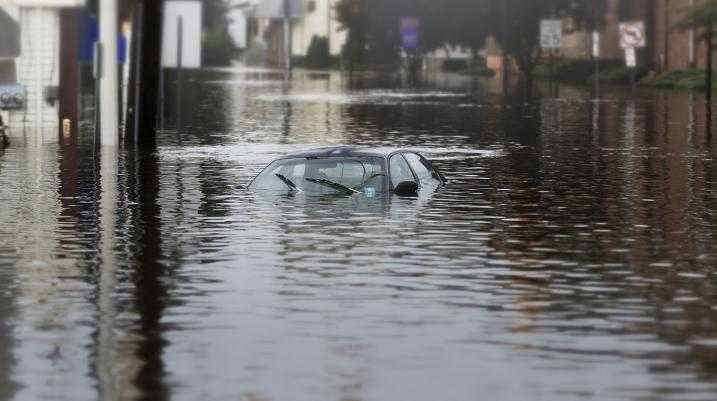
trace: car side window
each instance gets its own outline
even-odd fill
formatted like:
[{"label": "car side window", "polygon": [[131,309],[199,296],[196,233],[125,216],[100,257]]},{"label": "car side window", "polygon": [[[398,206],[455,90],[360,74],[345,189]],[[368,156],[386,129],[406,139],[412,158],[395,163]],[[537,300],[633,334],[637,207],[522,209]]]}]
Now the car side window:
[{"label": "car side window", "polygon": [[392,187],[394,188],[400,183],[406,181],[414,182],[416,181],[407,162],[401,154],[397,154],[392,156],[391,157],[389,162],[390,168],[390,172]]},{"label": "car side window", "polygon": [[429,162],[417,154],[413,153],[406,153],[404,155],[411,167],[418,177],[422,185],[433,185],[440,184],[439,179],[435,176],[437,175],[434,171],[432,167]]}]

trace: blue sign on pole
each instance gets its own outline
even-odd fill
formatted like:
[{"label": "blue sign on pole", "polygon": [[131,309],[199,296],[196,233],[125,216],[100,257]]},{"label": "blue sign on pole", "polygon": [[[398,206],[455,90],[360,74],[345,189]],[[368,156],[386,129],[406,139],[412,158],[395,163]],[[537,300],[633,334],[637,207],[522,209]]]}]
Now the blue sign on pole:
[{"label": "blue sign on pole", "polygon": [[[99,30],[97,16],[86,14],[82,18],[80,32],[80,41],[79,58],[81,62],[88,63],[93,63],[94,48],[95,42],[99,41]],[[118,49],[117,53],[118,59],[118,63],[123,64],[127,61],[127,53],[126,49],[127,45],[127,39],[120,33],[118,33],[118,41],[117,45]]]},{"label": "blue sign on pole", "polygon": [[400,20],[400,31],[402,39],[402,46],[405,51],[412,52],[418,50],[419,44],[419,38],[420,20],[415,17],[402,17]]}]

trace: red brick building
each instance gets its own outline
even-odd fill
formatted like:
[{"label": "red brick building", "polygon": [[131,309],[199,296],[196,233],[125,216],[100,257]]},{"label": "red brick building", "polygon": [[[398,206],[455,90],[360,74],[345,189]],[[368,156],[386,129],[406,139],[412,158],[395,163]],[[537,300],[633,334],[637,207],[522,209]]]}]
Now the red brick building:
[{"label": "red brick building", "polygon": [[[644,21],[647,33],[647,46],[638,51],[639,63],[656,72],[692,68],[690,67],[706,68],[706,45],[697,42],[700,32],[676,29],[675,24],[681,19],[682,15],[690,6],[706,0],[607,0],[607,6],[604,17],[604,27],[601,33],[601,59],[624,59],[624,51],[619,44],[619,31],[618,27],[621,22],[639,20]],[[563,52],[568,58],[590,58],[592,46],[589,32],[578,32],[566,37]]]},{"label": "red brick building", "polygon": [[706,48],[704,44],[695,42],[699,32],[681,30],[673,28],[680,19],[682,15],[690,6],[704,0],[654,0],[654,14],[655,20],[653,33],[654,43],[653,61],[659,70],[673,70],[693,67],[706,68]]}]

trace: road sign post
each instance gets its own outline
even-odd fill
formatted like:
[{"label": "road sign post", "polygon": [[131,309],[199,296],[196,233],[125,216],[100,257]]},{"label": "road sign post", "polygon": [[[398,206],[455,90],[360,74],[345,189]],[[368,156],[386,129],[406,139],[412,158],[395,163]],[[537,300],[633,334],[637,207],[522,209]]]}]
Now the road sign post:
[{"label": "road sign post", "polygon": [[399,29],[402,41],[402,48],[407,55],[410,79],[415,82],[418,74],[419,64],[418,52],[419,54],[420,26],[420,19],[416,17],[411,17],[410,16],[400,18],[399,25]]},{"label": "road sign post", "polygon": [[631,88],[635,88],[635,69],[637,65],[637,61],[636,52],[634,47],[630,47],[625,49],[625,53],[626,65],[630,72],[630,80]]},{"label": "road sign post", "polygon": [[562,21],[554,19],[541,20],[540,29],[540,41],[542,49],[556,50],[561,48],[562,42]]},{"label": "road sign post", "polygon": [[562,46],[562,21],[558,19],[547,19],[541,20],[540,29],[540,39],[541,49],[547,51],[549,56],[551,95],[552,95],[554,83],[554,52],[559,51]]},{"label": "road sign post", "polygon": [[592,32],[592,53],[594,61],[594,77],[595,99],[599,98],[600,66],[599,60],[600,56],[600,32],[596,30]]},{"label": "road sign post", "polygon": [[643,21],[622,22],[619,26],[620,45],[625,51],[625,59],[627,68],[630,70],[630,83],[632,88],[635,89],[635,70],[637,66],[637,60],[636,49],[641,48],[646,46],[646,42],[645,25]]},{"label": "road sign post", "polygon": [[[174,68],[176,72],[176,95],[175,99],[176,119],[177,130],[181,129],[181,115],[182,87],[183,83],[182,72],[184,68],[201,68],[202,2],[196,1],[173,0],[164,2],[164,16],[162,54],[162,68]],[[161,100],[162,110],[159,117],[163,122],[164,87],[161,91]],[[163,71],[160,80],[164,86]]]}]

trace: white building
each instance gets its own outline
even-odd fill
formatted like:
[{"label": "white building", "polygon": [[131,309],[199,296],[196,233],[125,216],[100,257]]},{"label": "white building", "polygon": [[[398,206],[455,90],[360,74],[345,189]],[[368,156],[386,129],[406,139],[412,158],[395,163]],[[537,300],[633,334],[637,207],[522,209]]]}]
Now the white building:
[{"label": "white building", "polygon": [[56,139],[58,125],[58,102],[51,104],[45,101],[45,92],[59,86],[60,10],[64,8],[84,6],[85,0],[0,0],[0,7],[5,13],[18,22],[20,29],[20,56],[14,59],[17,82],[25,88],[25,101],[23,109],[2,112],[7,125],[12,129],[21,128],[41,133],[49,140]]}]

